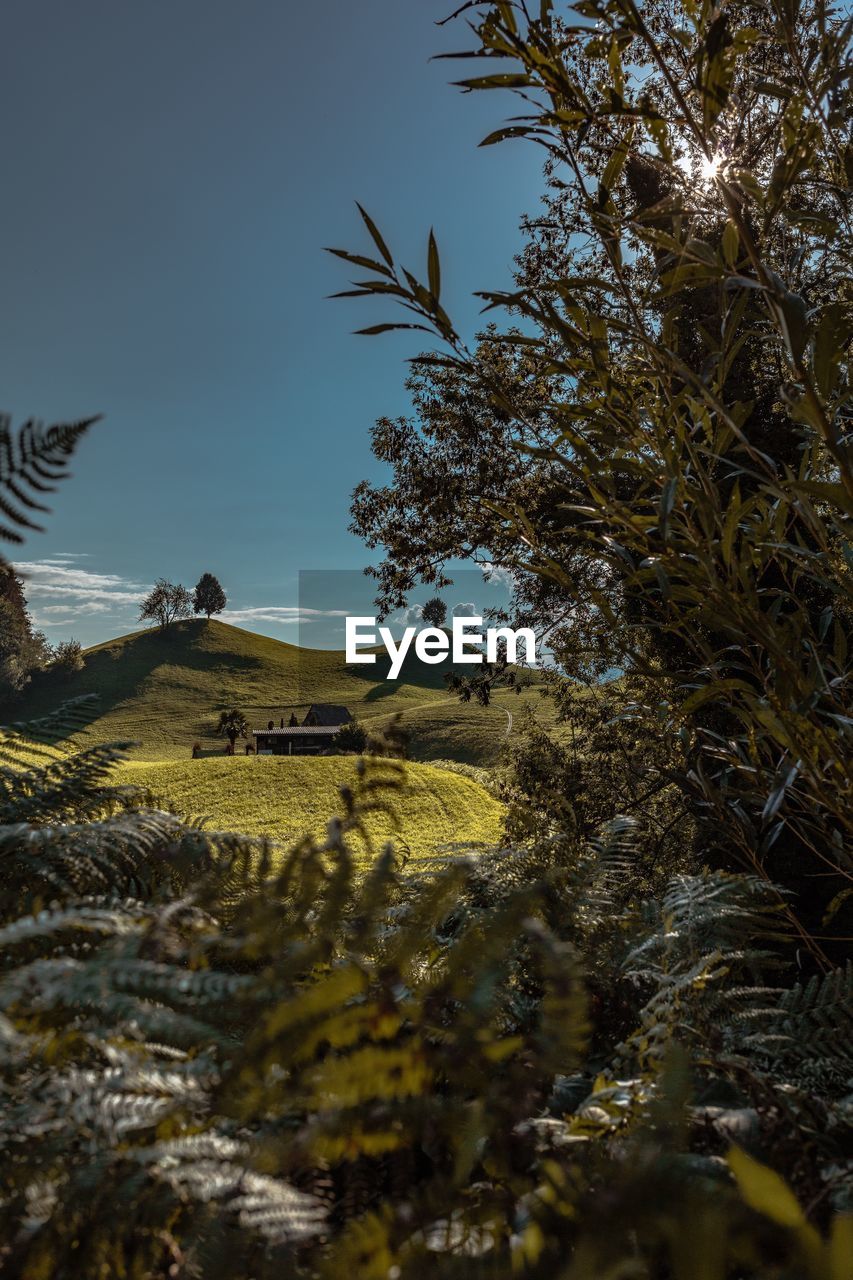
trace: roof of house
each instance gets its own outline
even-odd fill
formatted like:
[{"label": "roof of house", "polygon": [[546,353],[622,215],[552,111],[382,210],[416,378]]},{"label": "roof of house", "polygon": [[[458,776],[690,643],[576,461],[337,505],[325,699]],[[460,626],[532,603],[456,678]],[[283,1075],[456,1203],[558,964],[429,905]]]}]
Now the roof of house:
[{"label": "roof of house", "polygon": [[315,735],[334,736],[338,731],[341,725],[323,725],[311,726],[301,725],[299,726],[278,727],[270,729],[266,728],[252,730],[252,736],[310,736]]},{"label": "roof of house", "polygon": [[309,717],[313,715],[319,726],[339,726],[350,721],[352,717],[350,711],[345,705],[337,704],[311,704],[302,723],[307,723]]}]

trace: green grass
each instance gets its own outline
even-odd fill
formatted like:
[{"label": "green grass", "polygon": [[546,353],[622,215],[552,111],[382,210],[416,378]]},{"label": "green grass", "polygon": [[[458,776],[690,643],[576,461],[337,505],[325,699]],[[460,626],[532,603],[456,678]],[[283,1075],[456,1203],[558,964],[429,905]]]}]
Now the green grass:
[{"label": "green grass", "polygon": [[[290,843],[307,834],[322,838],[330,817],[341,813],[340,786],[355,784],[357,763],[355,757],[235,757],[189,761],[131,762],[123,767],[121,780],[144,786],[170,803],[183,817],[206,818],[210,829],[238,831]],[[466,777],[426,765],[408,763],[404,768],[402,787],[389,794],[390,813],[371,813],[365,820],[375,851],[388,839],[415,859],[433,855],[448,844],[492,844],[500,839],[502,808],[479,784]],[[369,849],[356,837],[355,843],[361,858],[369,857]]]},{"label": "green grass", "polygon": [[120,740],[139,742],[134,758],[150,760],[188,760],[196,740],[207,751],[222,751],[224,742],[214,734],[220,710],[237,705],[255,729],[305,711],[312,701],[343,703],[369,727],[380,726],[398,712],[411,735],[411,756],[418,760],[449,758],[480,764],[494,764],[507,739],[508,710],[513,713],[514,733],[518,731],[522,701],[528,701],[547,717],[548,705],[532,691],[521,698],[501,693],[490,708],[461,703],[445,690],[443,666],[430,667],[408,660],[398,681],[386,681],[387,659],[383,656],[374,667],[347,667],[342,652],[304,649],[215,621],[195,620],[178,624],[165,633],[148,629],[86,650],[84,670],[71,676],[40,676],[14,706],[2,709],[2,719],[25,719],[47,714],[65,699],[93,692],[100,699],[88,727],[73,739],[74,744]]}]

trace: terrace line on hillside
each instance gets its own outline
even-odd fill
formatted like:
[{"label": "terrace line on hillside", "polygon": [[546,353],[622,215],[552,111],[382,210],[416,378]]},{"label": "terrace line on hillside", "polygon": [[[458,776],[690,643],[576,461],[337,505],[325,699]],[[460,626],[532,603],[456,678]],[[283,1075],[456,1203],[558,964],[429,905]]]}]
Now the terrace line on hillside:
[{"label": "terrace line on hillside", "polygon": [[[535,632],[530,628],[488,628],[482,633],[483,617],[457,616],[452,621],[452,638],[444,629],[433,627],[418,628],[406,627],[398,645],[388,627],[378,627],[378,635],[391,661],[386,680],[397,680],[413,640],[416,657],[426,664],[439,664],[450,656],[454,664],[476,664],[497,662],[499,644],[505,644],[507,661],[514,665],[518,660],[519,641],[524,645],[526,663],[534,668],[537,664]],[[347,617],[345,621],[346,647],[346,662],[350,664],[375,664],[377,657],[375,652],[360,652],[359,646],[377,646],[377,619],[373,617]],[[469,646],[479,646],[479,650],[471,651]],[[485,655],[482,647],[485,641]]]}]

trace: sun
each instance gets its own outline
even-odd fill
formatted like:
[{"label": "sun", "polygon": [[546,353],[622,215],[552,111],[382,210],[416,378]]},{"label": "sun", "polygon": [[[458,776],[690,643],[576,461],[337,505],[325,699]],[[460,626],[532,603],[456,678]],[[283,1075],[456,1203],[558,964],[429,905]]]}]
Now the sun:
[{"label": "sun", "polygon": [[704,182],[711,182],[718,176],[722,163],[723,157],[718,153],[711,157],[703,157],[701,162],[700,173],[701,180]]},{"label": "sun", "polygon": [[683,173],[687,181],[692,185],[709,185],[722,176],[722,172],[725,164],[725,157],[720,150],[709,156],[685,149],[675,156],[676,163]]}]

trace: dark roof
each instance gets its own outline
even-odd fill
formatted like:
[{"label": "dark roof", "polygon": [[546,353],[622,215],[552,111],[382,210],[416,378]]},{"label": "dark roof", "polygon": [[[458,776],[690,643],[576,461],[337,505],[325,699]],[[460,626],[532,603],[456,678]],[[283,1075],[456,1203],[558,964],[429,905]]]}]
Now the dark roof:
[{"label": "dark roof", "polygon": [[315,736],[319,735],[326,736],[334,736],[338,731],[340,725],[331,725],[309,726],[301,725],[301,726],[252,729],[252,736]]},{"label": "dark roof", "polygon": [[303,721],[304,726],[312,714],[316,719],[318,726],[339,726],[352,720],[351,714],[347,706],[335,704],[312,704],[309,708]]}]

